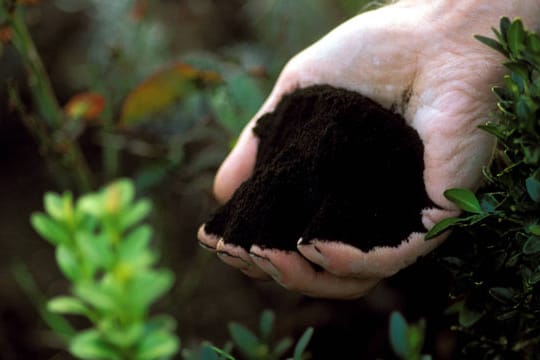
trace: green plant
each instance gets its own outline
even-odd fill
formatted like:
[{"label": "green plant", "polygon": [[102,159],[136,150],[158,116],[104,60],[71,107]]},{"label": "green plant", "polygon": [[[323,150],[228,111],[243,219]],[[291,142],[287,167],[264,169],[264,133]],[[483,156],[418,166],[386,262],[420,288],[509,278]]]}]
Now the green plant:
[{"label": "green plant", "polygon": [[172,287],[174,276],[170,271],[156,268],[157,256],[149,247],[152,234],[151,226],[139,223],[150,213],[151,205],[146,199],[134,201],[135,189],[129,180],[119,180],[97,192],[88,194],[74,201],[70,192],[62,194],[47,193],[44,198],[46,213],[33,214],[31,220],[33,226],[40,235],[56,247],[56,259],[61,270],[71,283],[71,295],[55,297],[48,302],[48,309],[52,312],[85,316],[90,321],[91,327],[69,338],[69,350],[74,356],[85,359],[168,359],[178,351],[180,340],[174,335],[175,321],[167,316],[149,316],[149,307]]},{"label": "green plant", "polygon": [[520,19],[501,18],[499,30],[493,29],[497,39],[475,36],[478,40],[503,54],[507,60],[504,65],[511,73],[504,77],[503,86],[492,89],[498,101],[498,109],[493,120],[480,127],[497,138],[498,144],[496,155],[490,167],[484,169],[485,186],[475,194],[465,189],[451,189],[445,192],[445,196],[465,212],[462,217],[446,219],[437,224],[427,235],[428,239],[450,228],[460,228],[453,234],[453,238],[466,238],[467,242],[462,250],[452,256],[445,256],[442,260],[456,277],[456,287],[452,295],[456,302],[451,308],[459,313],[459,324],[455,328],[470,336],[465,352],[474,357],[480,354],[487,357],[510,356],[532,359],[540,359],[540,36],[525,29]]},{"label": "green plant", "polygon": [[[203,343],[197,351],[188,350],[184,350],[183,354],[184,360],[236,360],[231,354],[235,348],[239,351],[243,359],[254,360],[276,360],[283,359],[284,354],[291,348],[293,341],[289,336],[278,341],[272,346],[272,335],[274,324],[275,316],[273,312],[269,310],[265,310],[262,314],[260,319],[258,335],[239,323],[233,322],[229,323],[229,332],[232,339],[223,349],[218,348],[207,342]],[[300,360],[308,358],[304,352],[313,334],[313,328],[309,327],[303,334],[297,342],[293,351],[293,357],[286,359],[291,360]]]},{"label": "green plant", "polygon": [[390,317],[390,321],[389,338],[391,346],[395,354],[400,358],[404,360],[430,360],[432,356],[421,354],[424,343],[425,327],[425,320],[421,320],[416,324],[408,324],[400,312],[393,312]]}]

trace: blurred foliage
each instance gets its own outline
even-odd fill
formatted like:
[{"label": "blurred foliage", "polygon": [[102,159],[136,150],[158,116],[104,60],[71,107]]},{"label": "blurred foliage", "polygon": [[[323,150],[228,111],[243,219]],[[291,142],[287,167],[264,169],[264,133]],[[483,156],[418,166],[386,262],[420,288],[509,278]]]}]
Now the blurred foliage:
[{"label": "blurred foliage", "polygon": [[426,323],[423,319],[416,324],[408,324],[402,314],[398,312],[393,312],[390,317],[389,338],[391,346],[394,352],[400,359],[407,360],[431,360],[431,356],[422,354],[422,349],[424,344]]},{"label": "blurred foliage", "polygon": [[132,181],[120,180],[95,193],[89,193],[75,201],[69,191],[63,194],[47,193],[44,198],[45,213],[34,213],[31,219],[34,230],[56,247],[56,258],[58,265],[71,284],[71,294],[67,296],[58,296],[50,300],[47,305],[48,310],[55,313],[80,315],[87,318],[93,326],[69,336],[69,350],[75,357],[83,359],[170,359],[179,349],[179,341],[174,334],[175,320],[167,316],[149,316],[149,307],[172,287],[174,276],[171,271],[155,268],[157,257],[149,246],[153,231],[149,225],[140,225],[152,208],[147,200],[134,200],[135,190]]},{"label": "blurred foliage", "polygon": [[[184,8],[195,13],[208,10],[212,5],[207,1],[170,4],[164,1],[132,0],[85,0],[69,1],[65,0],[22,2],[2,0],[0,4],[0,40],[4,47],[13,44],[25,68],[35,111],[26,110],[30,107],[18,95],[20,86],[8,83],[10,102],[40,145],[44,156],[52,166],[52,173],[62,187],[86,191],[121,175],[133,176],[137,186],[144,188],[154,187],[180,168],[184,160],[184,147],[192,141],[216,144],[215,129],[224,130],[220,146],[208,146],[200,154],[207,166],[216,167],[243,127],[259,108],[286,60],[327,32],[340,21],[373,3],[365,1],[295,0],[239,0],[238,13],[251,35],[244,40],[228,43],[211,53],[198,49],[186,49],[179,55],[174,51],[176,33],[183,30],[183,26],[168,18],[167,10]],[[59,69],[55,71],[68,85],[71,100],[62,108],[25,22],[47,11],[60,11],[59,16],[78,16],[83,20],[76,33],[59,45]],[[101,150],[101,163],[80,149],[88,135]],[[93,99],[80,100],[88,94],[93,94]]]},{"label": "blurred foliage", "polygon": [[235,360],[235,358],[231,353],[240,352],[241,359],[252,360],[277,360],[281,359],[294,360],[300,360],[309,358],[309,355],[305,353],[306,348],[313,334],[313,328],[307,328],[294,346],[292,357],[285,357],[285,355],[290,349],[293,344],[293,340],[289,337],[283,338],[272,345],[275,315],[271,310],[265,310],[261,316],[259,324],[259,334],[256,334],[243,325],[232,321],[229,325],[229,333],[232,340],[228,342],[224,349],[220,349],[207,342],[201,344],[200,348],[196,350],[184,350],[182,354],[185,360],[217,360],[226,359]]},{"label": "blurred foliage", "polygon": [[498,109],[494,120],[480,127],[497,138],[498,146],[495,158],[490,167],[484,169],[485,186],[476,195],[465,189],[452,189],[445,192],[445,196],[466,212],[461,218],[450,218],[436,225],[428,235],[433,236],[451,227],[458,227],[461,231],[455,233],[453,237],[464,237],[467,242],[462,252],[442,259],[456,278],[456,287],[453,293],[455,304],[449,309],[449,313],[458,313],[459,325],[455,328],[467,335],[468,343],[463,351],[468,358],[498,358],[540,359],[540,36],[525,29],[520,19],[501,18],[499,29],[493,29],[496,39],[478,36],[478,40],[503,54],[507,60],[504,64],[511,73],[504,78],[503,86],[492,89],[498,101]]}]

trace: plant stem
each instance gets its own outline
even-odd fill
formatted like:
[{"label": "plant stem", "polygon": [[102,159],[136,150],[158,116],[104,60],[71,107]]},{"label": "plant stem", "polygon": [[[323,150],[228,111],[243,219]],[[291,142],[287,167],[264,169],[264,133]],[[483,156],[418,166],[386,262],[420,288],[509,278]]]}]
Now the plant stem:
[{"label": "plant stem", "polygon": [[[64,116],[53,89],[49,78],[39,54],[24,20],[24,11],[23,6],[18,6],[11,12],[6,12],[7,22],[13,30],[12,42],[20,57],[25,69],[33,101],[36,107],[36,112],[45,123],[41,123],[33,116],[27,113],[15,90],[9,88],[10,99],[24,124],[36,139],[45,153],[49,151],[59,153],[64,166],[72,171],[80,191],[90,191],[93,187],[93,177],[86,160],[77,142],[67,136],[62,136],[61,132]],[[0,0],[0,9],[5,10],[4,2]]]},{"label": "plant stem", "polygon": [[13,13],[8,16],[8,22],[11,26],[14,34],[12,40],[13,45],[17,49],[26,71],[33,99],[39,113],[45,120],[50,127],[56,129],[61,126],[63,114],[55,95],[50,81],[44,66],[24,20],[24,11],[22,6],[18,6]]}]

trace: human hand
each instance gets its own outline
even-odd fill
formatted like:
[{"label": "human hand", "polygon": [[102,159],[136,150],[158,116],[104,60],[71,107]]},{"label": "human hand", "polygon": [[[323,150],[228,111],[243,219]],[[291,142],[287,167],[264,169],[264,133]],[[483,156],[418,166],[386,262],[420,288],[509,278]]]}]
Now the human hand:
[{"label": "human hand", "polygon": [[[493,145],[493,140],[476,128],[485,121],[494,104],[489,88],[502,77],[501,58],[494,52],[472,39],[473,34],[489,35],[489,29],[502,15],[521,16],[529,27],[534,14],[540,14],[540,5],[530,1],[513,2],[478,0],[446,1],[403,1],[353,18],[295,57],[287,64],[268,99],[241,135],[237,145],[219,170],[215,183],[216,197],[223,202],[229,200],[237,188],[253,174],[259,140],[252,131],[258,118],[275,110],[284,96],[296,90],[319,84],[355,91],[402,115],[409,126],[416,130],[424,146],[422,175],[426,193],[433,205],[417,214],[426,230],[443,218],[456,215],[458,210],[441,195],[448,188],[460,187],[475,189],[481,180],[481,167],[489,161]],[[312,296],[346,298],[362,296],[381,279],[393,274],[438,246],[445,239],[446,233],[428,241],[424,241],[424,233],[416,231],[398,241],[395,247],[382,243],[363,249],[332,238],[308,237],[298,244],[297,251],[284,250],[257,243],[240,246],[234,239],[220,238],[222,234],[208,233],[203,226],[199,233],[200,243],[217,251],[221,259],[250,276],[261,279],[271,277],[284,287]],[[310,263],[319,265],[323,270],[318,272]],[[388,219],[388,226],[392,226],[392,219]]]}]

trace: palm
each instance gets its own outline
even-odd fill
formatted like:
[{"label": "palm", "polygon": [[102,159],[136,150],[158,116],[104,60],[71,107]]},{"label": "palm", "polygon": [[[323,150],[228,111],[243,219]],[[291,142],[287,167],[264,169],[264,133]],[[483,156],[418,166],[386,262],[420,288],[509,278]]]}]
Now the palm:
[{"label": "palm", "polygon": [[[323,84],[355,91],[401,114],[418,133],[424,145],[424,180],[426,191],[436,207],[422,211],[422,222],[427,229],[440,220],[456,213],[456,209],[442,195],[445,189],[455,187],[475,188],[479,184],[481,167],[488,162],[493,144],[477,127],[486,117],[493,104],[489,89],[501,75],[500,59],[472,39],[472,33],[488,34],[489,26],[497,21],[498,13],[475,22],[430,29],[417,25],[422,24],[436,24],[439,18],[434,18],[429,5],[412,7],[405,1],[357,17],[340,26],[321,40],[292,59],[281,74],[272,93],[254,119],[274,109],[284,94],[312,85]],[[421,233],[413,233],[397,247],[376,247],[367,252],[331,239],[319,239],[298,247],[300,253],[261,248],[254,245],[249,250],[251,256],[243,249],[207,233],[202,229],[199,235],[201,241],[209,247],[217,249],[225,262],[256,278],[266,278],[270,275],[283,286],[314,296],[348,298],[362,295],[383,278],[414,262],[417,257],[430,251],[444,240],[445,234],[426,242]],[[223,201],[228,200],[239,185],[250,176],[255,162],[257,142],[251,131],[253,120],[243,133],[237,146],[219,171],[215,185],[216,196]],[[322,266],[326,271],[315,272],[309,262]]]}]

